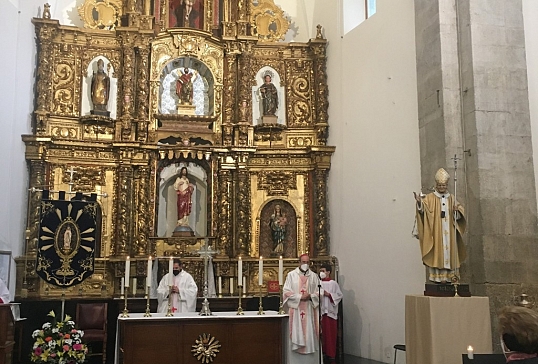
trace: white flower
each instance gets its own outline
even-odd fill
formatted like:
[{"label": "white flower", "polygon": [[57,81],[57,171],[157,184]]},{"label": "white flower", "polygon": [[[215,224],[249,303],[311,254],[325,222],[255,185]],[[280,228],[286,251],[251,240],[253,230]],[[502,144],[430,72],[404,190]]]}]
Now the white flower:
[{"label": "white flower", "polygon": [[40,331],[41,330],[36,330],[32,333],[32,337],[35,338],[39,335]]},{"label": "white flower", "polygon": [[74,321],[68,321],[67,323],[70,325],[74,326],[75,325]]},{"label": "white flower", "polygon": [[34,349],[36,349],[39,345],[36,343],[34,343],[33,348]]},{"label": "white flower", "polygon": [[84,335],[84,331],[80,330],[79,329],[80,337],[83,337]]},{"label": "white flower", "polygon": [[59,329],[57,328],[53,328],[52,331],[52,333],[58,333],[59,331]]},{"label": "white flower", "polygon": [[45,329],[49,328],[51,327],[51,323],[47,322],[43,324],[42,328]]},{"label": "white flower", "polygon": [[70,345],[72,344],[72,339],[65,339],[64,342],[65,344]]},{"label": "white flower", "polygon": [[48,346],[52,348],[56,347],[56,341],[54,340],[52,340],[48,342]]}]

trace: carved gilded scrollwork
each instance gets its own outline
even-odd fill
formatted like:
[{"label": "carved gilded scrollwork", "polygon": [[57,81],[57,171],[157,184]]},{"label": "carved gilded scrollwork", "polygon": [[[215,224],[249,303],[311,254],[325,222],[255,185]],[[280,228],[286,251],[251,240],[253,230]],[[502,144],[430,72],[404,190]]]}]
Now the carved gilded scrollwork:
[{"label": "carved gilded scrollwork", "polygon": [[111,30],[115,28],[122,14],[122,0],[104,0],[100,1],[94,0],[85,0],[83,4],[78,7],[78,12],[80,17],[84,24],[84,28],[97,29],[109,29]]},{"label": "carved gilded scrollwork", "polygon": [[257,35],[260,41],[265,42],[276,42],[284,39],[291,23],[289,19],[285,16],[284,12],[279,6],[274,3],[274,0],[258,0],[258,4],[255,6],[251,6],[251,12],[250,17],[254,35]]},{"label": "carved gilded scrollwork", "polygon": [[136,255],[143,256],[147,254],[148,250],[148,246],[149,226],[148,222],[150,214],[150,203],[148,194],[149,190],[150,171],[149,167],[144,166],[137,169],[137,183],[136,222],[136,228],[137,230],[135,252],[136,250]]},{"label": "carved gilded scrollwork", "polygon": [[295,172],[287,171],[262,171],[258,173],[258,190],[266,190],[269,197],[270,196],[284,196],[288,195],[288,190],[297,190],[297,176]]},{"label": "carved gilded scrollwork", "polygon": [[73,173],[72,186],[73,191],[88,192],[95,192],[96,185],[102,186],[106,184],[105,179],[105,171],[103,167],[99,166],[86,166],[67,164],[62,168],[63,172],[61,179],[61,183],[68,184],[71,180],[71,176],[69,171],[70,167],[73,167],[76,173]]},{"label": "carved gilded scrollwork", "polygon": [[131,229],[132,207],[131,203],[132,199],[133,183],[133,173],[131,165],[120,165],[118,173],[117,196],[117,210],[116,214],[117,218],[116,229],[115,255],[129,255],[130,249],[130,244]]},{"label": "carved gilded scrollwork", "polygon": [[322,39],[315,39],[310,42],[310,46],[313,54],[314,54],[314,64],[315,88],[316,122],[316,130],[318,142],[319,145],[326,145],[328,136],[328,108],[329,104],[328,99],[328,90],[326,68],[326,40]]},{"label": "carved gilded scrollwork", "polygon": [[138,129],[138,141],[145,141],[147,137],[148,115],[149,85],[149,79],[148,75],[149,65],[149,49],[145,48],[138,48],[138,71],[137,107]]},{"label": "carved gilded scrollwork", "polygon": [[231,226],[232,222],[231,215],[231,190],[233,186],[232,183],[232,175],[230,171],[226,169],[221,172],[219,176],[218,193],[218,208],[217,215],[218,221],[217,232],[218,236],[217,243],[217,249],[220,250],[221,254],[228,255],[231,251],[231,233],[232,231]]},{"label": "carved gilded scrollwork", "polygon": [[[41,192],[32,192],[30,195],[30,199],[28,217],[28,224],[30,232],[28,242],[27,252],[30,254],[35,254],[37,247],[37,241],[39,222],[40,210],[39,208],[41,200]],[[30,178],[29,185],[38,189],[42,189],[45,188],[45,163],[41,160],[30,160]]]},{"label": "carved gilded scrollwork", "polygon": [[248,254],[248,248],[250,240],[251,232],[249,221],[250,213],[251,215],[250,206],[251,197],[250,192],[249,173],[244,169],[240,169],[238,175],[237,207],[236,205],[237,213],[237,245],[238,253],[242,255]]},{"label": "carved gilded scrollwork", "polygon": [[318,256],[327,256],[329,251],[328,247],[329,243],[328,236],[328,222],[327,199],[327,171],[323,169],[319,169],[315,171],[315,237],[314,244]]},{"label": "carved gilded scrollwork", "polygon": [[287,87],[288,105],[288,124],[291,128],[295,126],[300,127],[308,126],[312,124],[312,107],[314,107],[312,100],[312,90],[310,78],[309,76],[312,69],[312,62],[299,59],[289,63],[289,66],[286,70],[287,79],[288,83]]}]

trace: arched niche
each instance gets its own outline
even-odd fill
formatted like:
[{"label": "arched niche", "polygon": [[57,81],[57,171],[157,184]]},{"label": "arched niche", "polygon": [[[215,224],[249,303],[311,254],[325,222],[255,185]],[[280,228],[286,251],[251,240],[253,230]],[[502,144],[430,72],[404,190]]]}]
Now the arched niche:
[{"label": "arched niche", "polygon": [[86,70],[86,75],[82,80],[81,109],[81,116],[90,115],[90,112],[93,108],[91,97],[91,87],[93,75],[97,72],[98,68],[97,62],[102,59],[104,63],[104,69],[110,79],[110,94],[107,107],[107,110],[110,111],[110,116],[112,119],[116,119],[117,107],[117,79],[114,75],[114,68],[110,60],[103,56],[98,56],[90,61]]},{"label": "arched niche", "polygon": [[187,67],[193,75],[192,81],[193,85],[193,103],[196,107],[195,111],[195,115],[208,116],[214,115],[215,83],[213,75],[207,65],[198,59],[187,57],[181,57],[173,60],[166,64],[161,73],[159,95],[160,95],[159,106],[159,114],[177,114],[177,107],[179,99],[176,93],[176,88],[177,80]]},{"label": "arched niche", "polygon": [[271,76],[271,81],[275,86],[277,90],[278,102],[278,106],[276,114],[277,118],[277,124],[286,125],[285,89],[282,85],[281,78],[277,71],[273,68],[269,66],[264,66],[256,73],[256,86],[252,86],[252,105],[253,125],[258,125],[262,123],[262,118],[263,112],[261,96],[259,90],[264,83],[264,77],[267,75]]},{"label": "arched niche", "polygon": [[183,167],[187,168],[189,182],[194,185],[194,189],[191,200],[192,202],[192,208],[188,220],[188,224],[196,236],[207,236],[207,204],[209,191],[208,180],[208,174],[205,168],[201,165],[194,162],[183,161],[167,165],[162,168],[158,174],[159,181],[158,188],[157,237],[171,237],[177,225],[177,194],[174,188],[174,183],[179,176],[180,172]]},{"label": "arched niche", "polygon": [[[259,255],[266,257],[275,257],[282,256],[285,258],[296,258],[298,250],[297,241],[298,241],[299,221],[297,217],[297,211],[291,203],[283,199],[278,198],[267,201],[261,208],[259,214],[259,234],[258,238],[259,246]],[[279,235],[281,240],[280,247],[278,239]]]}]

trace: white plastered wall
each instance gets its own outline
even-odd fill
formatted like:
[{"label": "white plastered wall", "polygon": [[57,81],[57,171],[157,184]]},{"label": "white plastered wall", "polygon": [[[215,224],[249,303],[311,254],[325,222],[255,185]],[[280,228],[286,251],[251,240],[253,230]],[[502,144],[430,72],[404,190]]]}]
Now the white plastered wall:
[{"label": "white plastered wall", "polygon": [[[298,32],[294,40],[304,42],[316,35],[316,24],[322,24],[328,41],[328,61],[330,144],[336,146],[329,182],[331,253],[339,258],[341,283],[344,294],[345,353],[391,363],[392,345],[404,342],[404,298],[406,294],[419,294],[423,288],[424,275],[417,241],[411,237],[414,212],[412,192],[420,187],[420,170],[417,114],[413,0],[378,0],[377,14],[354,29],[343,31],[344,0],[275,0],[293,19]],[[0,230],[0,250],[13,249],[15,257],[21,254],[24,229],[27,179],[23,144],[19,135],[30,133],[30,114],[33,109],[35,54],[34,28],[30,18],[41,14],[43,0],[0,0],[2,65],[13,72],[4,72],[4,85],[0,90],[0,112],[3,131],[0,142],[0,165],[9,177],[3,178],[0,192],[5,208],[0,211],[0,220],[4,228]],[[51,15],[65,25],[81,25],[75,10],[80,0],[51,0]]]}]

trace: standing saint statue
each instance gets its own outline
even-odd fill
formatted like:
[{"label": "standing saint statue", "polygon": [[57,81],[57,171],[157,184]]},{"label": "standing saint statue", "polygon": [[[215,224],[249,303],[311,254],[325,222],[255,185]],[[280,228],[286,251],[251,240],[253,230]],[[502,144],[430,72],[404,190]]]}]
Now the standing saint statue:
[{"label": "standing saint statue", "polygon": [[466,252],[462,237],[466,228],[466,222],[463,208],[448,191],[449,174],[442,168],[437,171],[435,178],[436,184],[434,192],[425,195],[414,192],[416,203],[416,221],[423,263],[428,267],[428,280],[433,282],[442,283],[450,282],[454,279],[459,279],[459,270],[461,262],[466,258]]},{"label": "standing saint statue", "polygon": [[278,94],[277,89],[273,83],[272,84],[272,79],[270,75],[264,75],[264,84],[259,88],[259,92],[262,103],[263,116],[272,116],[276,115],[276,113],[278,106]]},{"label": "standing saint statue", "polygon": [[98,71],[93,73],[91,85],[91,99],[93,106],[92,114],[99,115],[109,116],[110,114],[107,110],[108,100],[109,102],[110,86],[110,78],[106,73],[104,69],[104,62],[101,58],[97,61]]},{"label": "standing saint statue", "polygon": [[185,67],[181,74],[178,78],[176,84],[176,93],[179,98],[179,104],[188,105],[192,105],[193,99],[193,84],[192,82],[193,74],[188,67]]},{"label": "standing saint statue", "polygon": [[178,217],[177,226],[188,226],[188,219],[192,209],[192,197],[194,190],[194,185],[189,182],[188,175],[188,171],[186,167],[182,167],[179,176],[176,180],[174,184],[174,188],[177,193],[177,211]]},{"label": "standing saint statue", "polygon": [[274,211],[270,219],[269,224],[271,231],[272,238],[273,244],[273,253],[282,253],[284,250],[284,241],[286,236],[288,221],[285,213],[283,213],[279,204],[276,204],[274,210]]}]

